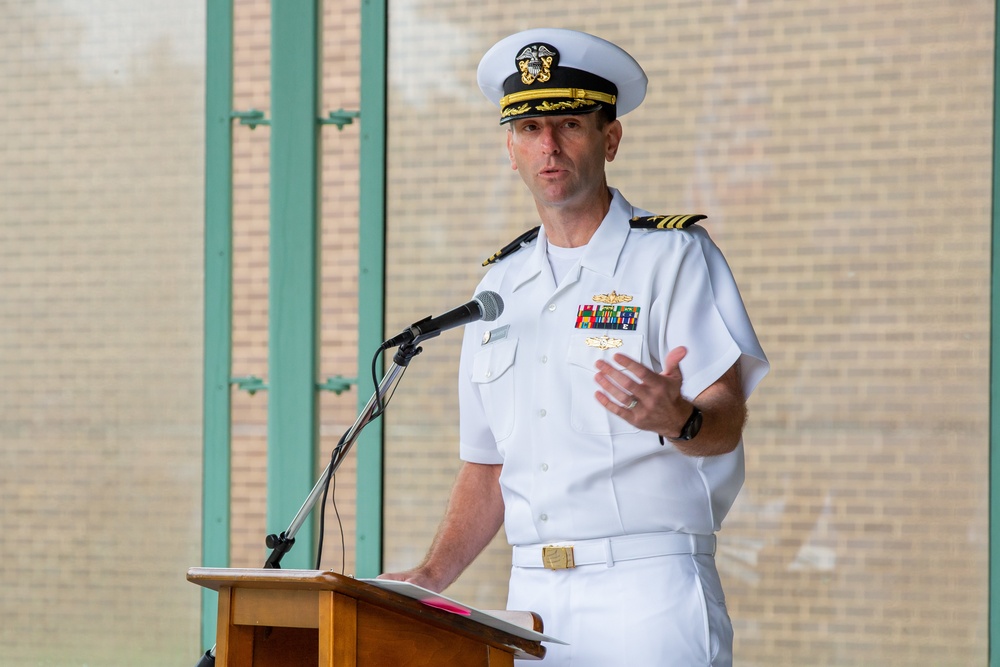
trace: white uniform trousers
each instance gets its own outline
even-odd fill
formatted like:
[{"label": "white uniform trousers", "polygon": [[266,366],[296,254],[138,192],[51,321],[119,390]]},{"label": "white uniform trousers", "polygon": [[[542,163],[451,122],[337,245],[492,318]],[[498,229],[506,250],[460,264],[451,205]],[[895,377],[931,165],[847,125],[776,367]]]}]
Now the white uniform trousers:
[{"label": "white uniform trousers", "polygon": [[731,667],[733,634],[714,557],[709,554],[676,554],[580,566],[571,569],[553,570],[534,567],[512,567],[507,609],[534,611],[541,615],[545,634],[570,643],[566,645],[545,643],[547,653],[543,661],[515,661],[517,667],[676,667]]}]

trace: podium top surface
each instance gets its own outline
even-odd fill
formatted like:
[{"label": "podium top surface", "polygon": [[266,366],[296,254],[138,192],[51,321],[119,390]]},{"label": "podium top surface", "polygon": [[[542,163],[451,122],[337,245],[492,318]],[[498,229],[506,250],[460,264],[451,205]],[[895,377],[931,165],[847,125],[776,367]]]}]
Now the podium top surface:
[{"label": "podium top surface", "polygon": [[187,580],[218,592],[221,588],[314,591],[330,591],[416,618],[433,625],[515,649],[524,656],[541,657],[546,651],[541,645],[541,639],[551,639],[540,634],[543,628],[542,620],[537,614],[528,612],[515,612],[527,617],[527,623],[519,622],[515,624],[498,616],[500,623],[484,623],[482,619],[455,613],[433,606],[394,591],[330,571],[315,570],[219,568],[195,568],[188,569]]},{"label": "podium top surface", "polygon": [[331,571],[313,570],[247,568],[205,568],[196,567],[188,569],[187,580],[217,591],[222,587],[267,588],[291,588],[301,590],[364,590],[364,585],[357,580]]}]

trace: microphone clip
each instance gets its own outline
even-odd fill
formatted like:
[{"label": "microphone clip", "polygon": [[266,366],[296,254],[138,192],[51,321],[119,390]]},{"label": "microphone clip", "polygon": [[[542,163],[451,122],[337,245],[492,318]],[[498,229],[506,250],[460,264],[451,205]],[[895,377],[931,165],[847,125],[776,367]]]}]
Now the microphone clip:
[{"label": "microphone clip", "polygon": [[397,347],[393,357],[394,363],[402,367],[406,367],[409,363],[411,359],[419,354],[423,351],[422,347],[415,345],[415,341],[410,341],[401,344]]}]

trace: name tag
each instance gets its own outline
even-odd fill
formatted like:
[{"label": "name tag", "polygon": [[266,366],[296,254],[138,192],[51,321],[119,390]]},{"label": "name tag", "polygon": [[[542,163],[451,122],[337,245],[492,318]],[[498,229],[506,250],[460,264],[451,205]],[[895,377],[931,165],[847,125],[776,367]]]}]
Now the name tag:
[{"label": "name tag", "polygon": [[491,342],[494,342],[505,339],[507,336],[510,324],[485,332],[482,338],[482,345],[485,345]]}]

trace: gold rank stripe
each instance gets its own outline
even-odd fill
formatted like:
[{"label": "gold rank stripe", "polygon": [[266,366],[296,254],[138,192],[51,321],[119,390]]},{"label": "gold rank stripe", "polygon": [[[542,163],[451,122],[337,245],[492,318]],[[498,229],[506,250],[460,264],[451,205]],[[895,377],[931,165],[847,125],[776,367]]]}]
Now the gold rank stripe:
[{"label": "gold rank stripe", "polygon": [[538,235],[541,226],[536,226],[522,234],[485,260],[481,265],[485,267],[506,257],[520,249],[535,239]]},{"label": "gold rank stripe", "polygon": [[706,218],[708,216],[697,214],[689,214],[685,215],[671,215],[669,216],[659,215],[631,218],[630,225],[634,228],[659,229],[684,229]]},{"label": "gold rank stripe", "polygon": [[503,97],[500,101],[501,108],[524,101],[548,98],[560,98],[583,99],[612,104],[616,104],[616,96],[602,92],[576,88],[541,88],[512,93]]},{"label": "gold rank stripe", "polygon": [[673,216],[666,217],[656,223],[656,228],[661,229],[676,229],[678,228],[683,229],[685,225],[693,216],[689,215],[675,215]]}]

